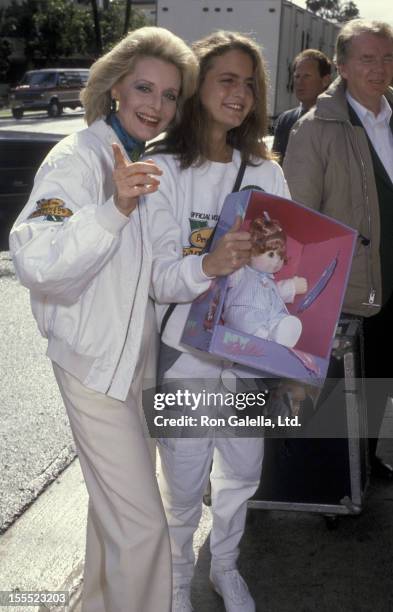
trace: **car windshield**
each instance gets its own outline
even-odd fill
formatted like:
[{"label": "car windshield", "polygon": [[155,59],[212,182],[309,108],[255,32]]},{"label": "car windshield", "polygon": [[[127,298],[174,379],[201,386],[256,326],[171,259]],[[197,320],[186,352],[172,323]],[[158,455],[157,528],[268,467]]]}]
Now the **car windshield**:
[{"label": "car windshield", "polygon": [[20,84],[23,85],[38,86],[47,87],[52,86],[56,84],[56,72],[31,72],[26,74],[25,75]]}]

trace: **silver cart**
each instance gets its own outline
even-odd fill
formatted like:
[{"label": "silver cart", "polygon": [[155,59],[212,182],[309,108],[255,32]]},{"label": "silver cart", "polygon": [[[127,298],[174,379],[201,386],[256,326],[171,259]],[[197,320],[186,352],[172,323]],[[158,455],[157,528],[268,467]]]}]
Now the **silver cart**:
[{"label": "silver cart", "polygon": [[326,382],[317,400],[308,398],[308,420],[303,431],[304,437],[294,437],[291,432],[280,434],[284,437],[269,437],[265,439],[265,453],[260,487],[248,504],[250,509],[287,510],[314,512],[323,514],[328,528],[336,528],[339,515],[355,515],[361,512],[368,479],[367,426],[363,371],[363,357],[361,321],[355,318],[342,318],[338,327]]}]

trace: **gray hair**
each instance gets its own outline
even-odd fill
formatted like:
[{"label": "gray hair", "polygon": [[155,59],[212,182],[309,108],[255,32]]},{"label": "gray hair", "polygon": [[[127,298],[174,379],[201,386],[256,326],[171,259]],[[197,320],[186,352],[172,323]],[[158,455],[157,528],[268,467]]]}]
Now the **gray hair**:
[{"label": "gray hair", "polygon": [[111,87],[123,77],[133,71],[136,61],[142,57],[153,57],[170,63],[177,67],[181,74],[182,80],[181,90],[178,100],[178,108],[182,106],[184,100],[191,96],[195,90],[198,68],[194,54],[184,41],[166,29],[152,26],[147,26],[135,30],[129,33],[107,53],[98,59],[91,67],[88,81],[80,96],[81,101],[85,109],[85,119],[88,125],[97,119],[108,115],[112,106]]},{"label": "gray hair", "polygon": [[393,28],[387,23],[380,21],[371,21],[363,19],[355,19],[346,23],[341,29],[336,42],[336,61],[337,65],[341,65],[345,63],[348,57],[348,51],[353,39],[354,38],[364,33],[367,33],[389,39],[393,42]]}]

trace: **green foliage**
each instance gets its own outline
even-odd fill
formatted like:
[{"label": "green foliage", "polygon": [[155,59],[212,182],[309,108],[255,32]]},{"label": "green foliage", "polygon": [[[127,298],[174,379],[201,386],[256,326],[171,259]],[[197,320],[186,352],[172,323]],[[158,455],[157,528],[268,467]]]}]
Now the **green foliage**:
[{"label": "green foliage", "polygon": [[5,39],[1,39],[0,42],[0,83],[5,81],[10,66],[10,62],[9,57],[11,54],[12,49],[10,43]]},{"label": "green foliage", "polygon": [[[125,0],[113,0],[109,5],[107,10],[101,10],[100,15],[103,49],[104,52],[108,51],[111,47],[123,37],[123,33],[125,14]],[[135,9],[132,9],[129,30],[135,29],[146,25],[146,20],[143,14]]]},{"label": "green foliage", "polygon": [[14,0],[12,0],[11,4],[6,8],[2,10],[2,17],[0,29],[0,34],[3,36],[27,38],[32,31],[33,27],[33,15],[37,8],[37,3],[33,0],[29,3],[25,2],[20,5]]},{"label": "green foliage", "polygon": [[359,11],[355,3],[352,0],[348,2],[345,2],[342,8],[338,21],[343,22],[345,22],[360,17]]},{"label": "green foliage", "polygon": [[344,2],[341,0],[306,0],[306,8],[324,18],[338,22],[343,22],[360,17],[358,8],[352,0]]},{"label": "green foliage", "polygon": [[33,37],[26,42],[27,55],[55,60],[61,57],[68,57],[74,54],[83,55],[88,52],[90,17],[86,9],[69,0],[42,0],[38,2],[39,11],[33,15]]},{"label": "green foliage", "polygon": [[[97,39],[91,2],[77,3],[72,0],[25,0],[19,5],[14,0],[11,4],[0,12],[0,37],[21,38],[25,41],[25,57],[34,64],[55,63],[58,59],[73,56],[84,56],[93,60],[103,51],[107,50],[123,36],[124,22],[126,11],[126,0],[114,0],[105,2],[103,7],[98,12],[100,35],[102,42],[102,49],[97,48]],[[144,15],[136,10],[131,11],[130,29],[145,25]]]}]

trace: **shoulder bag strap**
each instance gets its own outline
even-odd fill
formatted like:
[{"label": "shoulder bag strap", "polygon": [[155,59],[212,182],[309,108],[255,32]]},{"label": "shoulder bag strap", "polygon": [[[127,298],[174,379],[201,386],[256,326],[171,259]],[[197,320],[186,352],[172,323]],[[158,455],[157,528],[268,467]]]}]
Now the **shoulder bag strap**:
[{"label": "shoulder bag strap", "polygon": [[[246,161],[242,161],[238,171],[232,191],[232,193],[239,191],[244,175],[246,167]],[[160,332],[160,338],[164,331],[168,321],[174,310],[177,304],[175,303],[171,303],[166,310],[161,323]],[[212,242],[218,225],[217,222],[214,228],[200,253],[202,255],[209,251]]]}]

